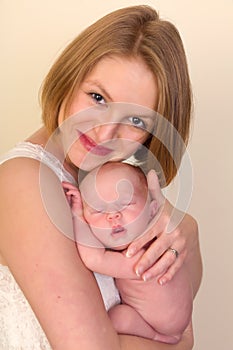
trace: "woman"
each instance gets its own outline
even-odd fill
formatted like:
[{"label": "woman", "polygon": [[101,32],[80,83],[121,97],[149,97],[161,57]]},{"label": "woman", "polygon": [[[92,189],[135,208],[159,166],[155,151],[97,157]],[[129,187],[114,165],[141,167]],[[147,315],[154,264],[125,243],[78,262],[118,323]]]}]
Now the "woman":
[{"label": "woman", "polygon": [[[163,344],[137,337],[121,336],[115,332],[109,320],[95,279],[82,263],[77,252],[75,242],[65,234],[73,230],[69,207],[62,189],[61,180],[74,182],[78,180],[78,169],[89,171],[97,165],[96,159],[118,160],[123,159],[136,152],[139,144],[147,147],[155,156],[161,165],[167,184],[173,179],[182,156],[182,150],[178,149],[175,162],[158,138],[151,136],[154,128],[153,118],[125,116],[109,113],[104,121],[97,115],[81,111],[104,109],[109,104],[140,105],[143,109],[157,111],[171,123],[187,144],[189,130],[191,101],[190,86],[185,56],[179,34],[170,23],[160,20],[154,10],[146,6],[136,6],[116,11],[106,16],[85,30],[68,46],[52,67],[44,83],[41,97],[44,126],[4,158],[0,170],[0,249],[1,277],[0,281],[1,301],[1,344],[3,349],[90,349],[159,349],[190,349],[193,343],[191,324],[177,345]],[[131,256],[147,243],[151,243],[145,254],[134,267],[142,277],[149,279],[161,274],[161,283],[165,283],[172,278],[184,261],[188,267],[195,295],[199,287],[201,276],[201,265],[196,222],[186,214],[179,226],[170,234],[166,235],[166,228],[173,207],[166,201],[158,222],[144,235],[132,244],[128,252]],[[107,309],[119,301],[112,282],[96,275]],[[72,115],[77,115],[76,139],[68,140],[66,147],[66,132],[72,124]],[[153,187],[153,179],[149,179],[152,195],[163,199],[161,193]],[[64,158],[64,165],[59,163]],[[111,142],[116,143],[115,149]]]}]

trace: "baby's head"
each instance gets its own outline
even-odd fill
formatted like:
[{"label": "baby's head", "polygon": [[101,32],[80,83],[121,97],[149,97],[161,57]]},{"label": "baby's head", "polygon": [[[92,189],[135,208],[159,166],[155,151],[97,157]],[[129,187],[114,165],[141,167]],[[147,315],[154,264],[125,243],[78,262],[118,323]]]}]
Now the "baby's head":
[{"label": "baby's head", "polygon": [[80,190],[83,202],[83,210],[85,219],[89,224],[94,234],[102,243],[106,247],[117,249],[123,249],[134,239],[143,233],[147,226],[151,218],[155,215],[157,207],[155,200],[151,201],[148,191],[147,180],[145,175],[140,168],[125,163],[117,162],[109,162],[92,171],[85,177],[80,186]]}]

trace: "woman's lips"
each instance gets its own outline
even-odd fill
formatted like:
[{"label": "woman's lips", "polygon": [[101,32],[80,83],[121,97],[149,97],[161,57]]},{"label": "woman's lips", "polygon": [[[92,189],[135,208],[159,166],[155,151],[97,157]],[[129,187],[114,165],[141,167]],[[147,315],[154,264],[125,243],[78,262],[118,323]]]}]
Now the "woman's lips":
[{"label": "woman's lips", "polygon": [[86,135],[77,130],[79,137],[79,139],[84,148],[89,152],[93,153],[93,154],[101,156],[105,156],[111,153],[113,150],[103,146],[101,146],[95,143],[95,141]]}]

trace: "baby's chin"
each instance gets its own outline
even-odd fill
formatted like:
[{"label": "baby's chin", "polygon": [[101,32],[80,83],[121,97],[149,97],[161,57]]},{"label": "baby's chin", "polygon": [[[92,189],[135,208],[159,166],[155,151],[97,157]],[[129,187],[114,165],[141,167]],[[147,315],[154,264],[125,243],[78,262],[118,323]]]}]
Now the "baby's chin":
[{"label": "baby's chin", "polygon": [[117,251],[122,251],[128,248],[128,247],[131,242],[128,242],[124,244],[116,244],[116,241],[115,244],[113,242],[109,243],[111,242],[106,243],[105,241],[105,244],[102,242],[104,248],[107,249]]},{"label": "baby's chin", "polygon": [[117,251],[121,251],[127,249],[129,244],[130,243],[122,245],[121,245],[114,247],[110,248]]}]

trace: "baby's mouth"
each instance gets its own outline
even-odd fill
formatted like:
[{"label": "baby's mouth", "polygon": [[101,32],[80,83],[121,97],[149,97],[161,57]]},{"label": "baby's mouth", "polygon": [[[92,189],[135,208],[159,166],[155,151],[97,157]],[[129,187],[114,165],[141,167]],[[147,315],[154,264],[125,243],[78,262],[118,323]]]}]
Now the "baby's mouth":
[{"label": "baby's mouth", "polygon": [[126,231],[124,227],[120,226],[115,226],[117,227],[113,227],[112,230],[112,235],[122,234],[126,232],[124,231]]}]

